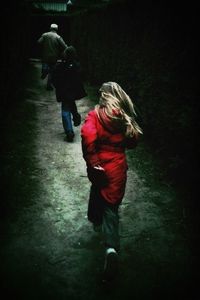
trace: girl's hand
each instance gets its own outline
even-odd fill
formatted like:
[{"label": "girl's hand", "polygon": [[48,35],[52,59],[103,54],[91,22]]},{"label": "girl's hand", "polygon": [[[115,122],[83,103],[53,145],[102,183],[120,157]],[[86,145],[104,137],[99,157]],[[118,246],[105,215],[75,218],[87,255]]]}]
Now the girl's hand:
[{"label": "girl's hand", "polygon": [[91,182],[95,185],[99,187],[103,187],[108,185],[108,180],[107,176],[105,172],[105,169],[99,165],[97,165],[90,168],[88,168],[88,177]]},{"label": "girl's hand", "polygon": [[97,170],[104,171],[105,171],[104,168],[99,165],[92,167]]}]

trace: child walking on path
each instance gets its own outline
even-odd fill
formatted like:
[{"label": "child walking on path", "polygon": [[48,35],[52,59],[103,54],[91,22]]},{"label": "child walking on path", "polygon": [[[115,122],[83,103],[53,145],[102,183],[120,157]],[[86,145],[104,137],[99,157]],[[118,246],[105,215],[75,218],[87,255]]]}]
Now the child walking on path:
[{"label": "child walking on path", "polygon": [[57,63],[53,71],[52,78],[53,84],[55,88],[56,92],[56,100],[61,103],[61,110],[62,122],[64,130],[66,135],[66,139],[68,142],[72,142],[74,137],[74,132],[72,122],[72,116],[73,120],[74,126],[79,126],[81,122],[81,116],[78,112],[77,107],[75,101],[81,99],[87,95],[85,90],[81,79],[80,64],[77,58],[77,54],[75,48],[72,46],[68,46],[64,52],[62,61]]},{"label": "child walking on path", "polygon": [[85,121],[81,128],[82,146],[83,157],[86,162],[88,177],[92,184],[91,187],[88,208],[88,220],[93,223],[94,230],[101,229],[104,237],[106,251],[105,255],[104,276],[104,280],[112,280],[117,273],[118,257],[118,253],[120,249],[119,230],[119,219],[118,210],[119,206],[122,201],[125,191],[127,176],[127,169],[128,169],[125,152],[125,149],[132,149],[137,145],[138,137],[143,132],[135,120],[135,113],[134,106],[130,98],[120,86],[114,82],[106,82],[101,86],[99,103],[94,110],[90,111],[86,117]]}]

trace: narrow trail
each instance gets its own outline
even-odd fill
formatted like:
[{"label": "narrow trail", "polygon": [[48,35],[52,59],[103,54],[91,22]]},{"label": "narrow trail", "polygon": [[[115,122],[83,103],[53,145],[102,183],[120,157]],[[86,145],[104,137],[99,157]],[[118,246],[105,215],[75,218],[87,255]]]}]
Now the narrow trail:
[{"label": "narrow trail", "polygon": [[[27,101],[35,104],[37,108],[37,134],[35,142],[34,158],[37,163],[33,176],[37,178],[38,184],[33,194],[27,195],[27,199],[31,198],[31,205],[21,207],[20,213],[15,221],[9,224],[8,236],[3,244],[1,252],[5,277],[4,288],[12,299],[52,299],[57,300],[72,299],[140,299],[176,299],[185,294],[190,286],[192,273],[192,260],[184,222],[184,213],[174,191],[168,186],[159,181],[153,169],[151,156],[146,153],[140,146],[135,150],[126,152],[129,165],[127,187],[123,203],[120,208],[120,234],[121,238],[120,271],[119,276],[112,286],[103,286],[100,279],[104,261],[104,249],[101,236],[93,232],[91,225],[86,219],[88,197],[90,185],[86,175],[85,163],[82,157],[80,131],[80,126],[75,128],[75,138],[73,143],[65,143],[60,114],[60,104],[56,102],[54,91],[45,91],[45,82],[40,79],[40,66],[39,62],[31,61],[31,67],[33,80],[27,88]],[[94,105],[89,96],[76,102],[83,121],[86,114]]]}]

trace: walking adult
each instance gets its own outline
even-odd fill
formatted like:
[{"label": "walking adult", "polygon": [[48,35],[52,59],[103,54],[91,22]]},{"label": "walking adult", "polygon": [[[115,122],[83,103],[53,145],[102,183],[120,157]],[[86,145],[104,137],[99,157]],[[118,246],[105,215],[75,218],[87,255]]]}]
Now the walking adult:
[{"label": "walking adult", "polygon": [[47,90],[53,90],[52,81],[52,72],[55,65],[58,60],[62,58],[62,54],[64,50],[65,50],[67,46],[63,38],[57,33],[58,31],[58,25],[56,24],[51,24],[50,27],[50,31],[48,32],[43,33],[39,39],[38,40],[38,44],[40,45],[41,49],[40,48],[41,53],[42,65],[42,71],[41,78],[44,79],[47,77]]},{"label": "walking adult", "polygon": [[81,128],[82,146],[83,157],[86,162],[88,177],[92,184],[91,187],[88,208],[88,220],[93,224],[94,230],[102,230],[106,249],[104,271],[104,280],[112,280],[117,273],[118,259],[118,254],[120,249],[119,228],[119,219],[118,210],[124,196],[126,184],[128,167],[126,157],[125,150],[134,148],[137,144],[139,136],[143,132],[135,120],[135,112],[132,100],[118,84],[114,82],[105,82],[99,90],[100,94],[99,103],[93,110],[89,112]]}]

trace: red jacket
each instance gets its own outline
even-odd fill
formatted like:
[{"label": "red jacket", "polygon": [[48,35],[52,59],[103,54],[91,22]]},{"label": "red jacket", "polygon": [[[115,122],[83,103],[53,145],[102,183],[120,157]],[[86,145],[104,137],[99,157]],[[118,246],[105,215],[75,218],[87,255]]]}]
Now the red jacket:
[{"label": "red jacket", "polygon": [[128,167],[126,159],[125,150],[127,148],[134,148],[137,143],[137,137],[130,138],[128,141],[123,134],[118,132],[112,133],[104,128],[100,122],[95,109],[94,111],[89,112],[86,118],[84,123],[81,128],[82,146],[83,156],[86,162],[87,166],[87,171],[90,172],[91,167],[99,165],[105,169],[105,173],[108,180],[108,184],[100,188],[101,194],[106,201],[112,204],[118,204],[122,201],[125,191],[126,182],[127,176],[127,171]]}]

